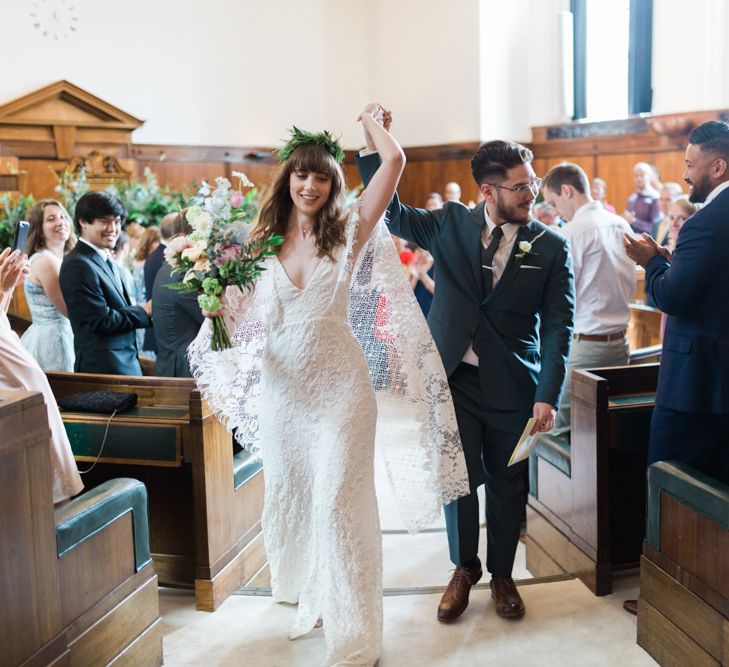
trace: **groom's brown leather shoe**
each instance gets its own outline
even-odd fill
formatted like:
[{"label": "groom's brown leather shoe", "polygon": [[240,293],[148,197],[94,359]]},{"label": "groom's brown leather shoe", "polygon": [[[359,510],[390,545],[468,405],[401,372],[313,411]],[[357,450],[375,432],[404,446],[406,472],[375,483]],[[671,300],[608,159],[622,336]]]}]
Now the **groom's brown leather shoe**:
[{"label": "groom's brown leather shoe", "polygon": [[490,582],[492,597],[496,603],[496,611],[498,615],[504,618],[514,619],[522,617],[525,612],[525,607],[523,602],[511,577],[493,577]]},{"label": "groom's brown leather shoe", "polygon": [[474,567],[457,566],[451,579],[443,595],[438,608],[437,617],[440,622],[446,623],[450,623],[457,619],[465,610],[468,606],[470,589],[474,585],[482,578],[482,569],[480,563]]}]

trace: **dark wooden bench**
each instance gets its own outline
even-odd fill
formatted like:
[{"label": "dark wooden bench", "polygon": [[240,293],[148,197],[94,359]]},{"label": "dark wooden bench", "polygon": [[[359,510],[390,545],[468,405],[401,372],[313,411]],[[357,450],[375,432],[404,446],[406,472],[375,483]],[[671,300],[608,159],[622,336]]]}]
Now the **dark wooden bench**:
[{"label": "dark wooden bench", "polygon": [[126,664],[152,667],[162,664],[162,643],[157,581],[149,551],[146,490],[138,480],[115,479],[84,493],[53,512],[49,429],[43,398],[40,393],[0,392],[0,532],[0,558],[2,562],[0,620],[1,664],[14,665],[59,665]]},{"label": "dark wooden bench", "polygon": [[[254,577],[265,562],[260,520],[263,502],[263,475],[260,463],[243,451],[234,456],[230,435],[202,400],[191,378],[130,377],[86,374],[48,373],[49,382],[58,399],[73,393],[104,389],[138,393],[138,406],[113,418],[99,463],[83,479],[92,486],[114,477],[123,476],[141,480],[147,486],[149,497],[151,551],[161,585],[194,586],[197,609],[213,612],[231,593]],[[63,412],[62,416],[80,469],[88,468],[96,460],[109,417],[105,415]]]},{"label": "dark wooden bench", "polygon": [[536,577],[568,572],[579,577],[597,596],[611,593],[613,570],[638,566],[644,532],[645,476],[649,429],[657,384],[658,364],[644,364],[573,372],[573,397],[571,417],[571,441],[549,435],[542,437],[530,455],[530,493],[528,498],[526,547],[527,567]]},{"label": "dark wooden bench", "polygon": [[729,665],[729,487],[687,466],[670,462],[659,462],[650,466],[648,476],[647,529],[640,569],[640,596],[638,602],[637,641],[660,665]]}]

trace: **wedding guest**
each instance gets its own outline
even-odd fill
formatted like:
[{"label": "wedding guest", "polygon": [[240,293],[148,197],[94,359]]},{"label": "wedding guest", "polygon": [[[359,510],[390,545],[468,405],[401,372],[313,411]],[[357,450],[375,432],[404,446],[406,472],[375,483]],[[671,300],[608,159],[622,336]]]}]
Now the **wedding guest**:
[{"label": "wedding guest", "polygon": [[[667,219],[669,223],[668,231],[669,239],[664,245],[671,255],[675,249],[679,233],[684,224],[699,208],[689,200],[687,196],[680,196],[669,205]],[[663,341],[667,319],[667,314],[663,312],[661,320],[660,337]]]},{"label": "wedding guest", "polygon": [[43,370],[23,346],[17,336],[12,330],[6,314],[14,290],[30,273],[26,261],[26,257],[17,250],[11,252],[9,247],[0,252],[0,389],[14,391],[18,390],[39,392],[43,393],[48,419],[51,443],[50,450],[53,483],[52,492],[54,504],[59,504],[82,491],[83,485],[74,460],[69,441],[50,386]]},{"label": "wedding guest", "polygon": [[[144,268],[147,258],[159,247],[161,236],[159,226],[151,226],[143,230],[133,262],[132,273],[134,288],[134,293],[131,298],[136,304],[140,304],[144,303],[151,298],[151,292],[147,295],[145,283]],[[138,329],[136,333],[137,345],[139,350],[145,351],[145,329]],[[150,349],[146,354],[146,356],[154,357],[154,352]]]},{"label": "wedding guest", "polygon": [[[164,263],[164,254],[165,248],[171,236],[178,213],[169,213],[162,218],[159,228],[160,236],[159,243],[155,249],[148,255],[144,263],[144,276],[145,294],[151,296],[156,275]],[[143,354],[153,357],[156,356],[157,349],[154,323],[144,331]]]},{"label": "wedding guest", "polygon": [[445,187],[444,192],[444,201],[449,202],[459,202],[461,197],[461,189],[460,185],[456,182],[448,182]]},{"label": "wedding guest", "polygon": [[729,243],[729,227],[726,223],[729,212],[729,124],[721,121],[708,121],[691,130],[686,150],[684,180],[689,186],[689,201],[704,205],[685,222],[679,233],[674,253],[670,254],[647,235],[640,238],[625,237],[626,252],[646,270],[646,287],[657,307],[668,315],[649,439],[648,464],[662,460],[674,460],[688,465],[724,483],[729,483],[729,448],[726,443],[729,430],[729,394],[724,390],[729,372],[729,357],[726,353],[726,336],[729,329],[729,301],[726,286],[729,281],[729,266],[724,255]]},{"label": "wedding guest", "polygon": [[610,204],[606,201],[606,193],[607,185],[604,179],[596,177],[591,180],[591,195],[594,200],[600,202],[606,210],[612,213],[616,213],[615,207]]},{"label": "wedding guest", "polygon": [[76,238],[72,231],[70,217],[60,202],[52,199],[43,199],[35,204],[28,214],[29,229],[27,250],[30,275],[23,285],[33,324],[22,335],[21,341],[43,370],[73,372],[75,358],[72,328],[67,316],[67,309],[59,282],[60,267],[65,254],[75,246]]},{"label": "wedding guest", "polygon": [[142,225],[136,222],[130,222],[125,226],[124,231],[129,235],[129,243],[130,247],[129,258],[130,265],[128,267],[131,272],[133,264],[132,263],[135,257],[145,229]]},{"label": "wedding guest", "polygon": [[132,265],[131,248],[130,237],[126,231],[122,230],[119,235],[117,242],[112,252],[114,261],[119,271],[122,282],[129,295],[133,305],[137,305],[135,294],[134,278],[129,267]]},{"label": "wedding guest", "polygon": [[634,164],[633,173],[633,178],[635,190],[628,199],[625,212],[623,216],[637,233],[650,233],[654,225],[660,218],[658,203],[659,192],[652,188],[651,183],[653,172],[650,165],[644,162]]},{"label": "wedding guest", "polygon": [[659,206],[661,217],[653,226],[651,232],[651,236],[661,245],[667,245],[669,238],[669,226],[668,211],[670,204],[683,194],[682,188],[678,183],[672,182],[665,183],[660,191]]},{"label": "wedding guest", "polygon": [[[401,147],[376,121],[384,114],[378,104],[370,104],[359,115],[369,139],[383,158],[363,197],[350,213],[343,212],[343,149],[329,133],[308,133],[294,129],[291,140],[276,153],[281,162],[263,199],[250,238],[265,242],[273,233],[285,239],[277,256],[269,259],[253,290],[227,289],[221,315],[226,318],[236,347],[221,353],[211,351],[210,326],[206,325],[190,347],[190,365],[205,399],[236,432],[236,437],[249,444],[247,431],[261,449],[266,478],[262,524],[274,600],[298,605],[290,638],[302,636],[323,623],[327,654],[323,664],[373,666],[380,658],[382,637],[381,537],[374,481],[375,432],[382,439],[383,459],[396,462],[387,469],[397,477],[402,472],[409,482],[399,497],[411,513],[438,516],[443,491],[457,495],[466,490],[465,465],[456,432],[456,423],[436,350],[402,276],[383,218],[406,160]],[[407,370],[410,387],[394,382],[384,404],[400,398],[400,414],[383,420],[373,389],[381,375],[397,371],[381,364],[397,357],[385,355],[374,361],[370,355],[374,298],[369,284],[393,297],[388,306],[397,314],[388,331],[404,356],[397,358]],[[405,408],[417,402],[418,413]]]},{"label": "wedding guest", "polygon": [[434,210],[439,209],[443,207],[443,199],[441,195],[436,192],[431,192],[426,199],[424,208],[427,210]]},{"label": "wedding guest", "polygon": [[547,226],[554,229],[559,229],[565,223],[558,214],[554,207],[549,204],[546,201],[534,206],[534,217]]},{"label": "wedding guest", "polygon": [[632,230],[623,218],[607,211],[601,203],[592,199],[587,176],[580,166],[567,162],[554,166],[545,177],[543,187],[545,198],[567,222],[560,231],[568,241],[573,264],[575,285],[575,307],[574,330],[561,405],[555,419],[553,434],[566,436],[570,431],[572,370],[628,364],[629,348],[626,336],[630,316],[629,303],[635,291],[635,264],[624,252],[623,237]]},{"label": "wedding guest", "polygon": [[153,305],[148,301],[141,305],[133,305],[110,253],[116,243],[126,211],[121,201],[109,193],[101,191],[91,191],[82,196],[77,203],[75,211],[75,223],[80,235],[79,243],[66,257],[61,265],[60,283],[74,334],[74,343],[76,358],[74,368],[76,372],[103,373],[142,376],[135,335],[136,329],[150,326]]},{"label": "wedding guest", "polygon": [[[155,311],[155,337],[157,345],[157,354],[155,366],[155,375],[165,377],[191,377],[187,353],[187,348],[197,335],[205,319],[198,304],[196,293],[178,291],[170,288],[169,285],[181,282],[185,274],[180,272],[172,274],[172,267],[166,261],[156,275],[153,287],[152,295]],[[188,235],[193,232],[186,218],[187,208],[173,218],[170,233],[170,240],[181,234]]]},{"label": "wedding guest", "polygon": [[414,252],[415,260],[411,266],[415,277],[414,292],[417,301],[426,319],[429,313],[432,302],[435,289],[434,272],[433,267],[434,261],[432,255],[425,250],[416,246]]}]

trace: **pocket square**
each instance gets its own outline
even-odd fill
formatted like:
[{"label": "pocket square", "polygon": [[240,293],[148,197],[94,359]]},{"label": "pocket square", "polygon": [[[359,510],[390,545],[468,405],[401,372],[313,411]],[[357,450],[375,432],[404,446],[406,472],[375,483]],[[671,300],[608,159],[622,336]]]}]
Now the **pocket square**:
[{"label": "pocket square", "polygon": [[541,270],[543,267],[528,265],[521,264],[520,267],[522,269],[534,269]]}]

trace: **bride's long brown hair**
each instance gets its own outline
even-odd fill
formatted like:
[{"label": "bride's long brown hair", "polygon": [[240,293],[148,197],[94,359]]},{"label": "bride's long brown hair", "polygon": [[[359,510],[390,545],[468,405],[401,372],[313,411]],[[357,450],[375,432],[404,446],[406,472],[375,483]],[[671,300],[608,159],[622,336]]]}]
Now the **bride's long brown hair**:
[{"label": "bride's long brown hair", "polygon": [[312,231],[315,237],[319,257],[327,256],[332,260],[334,248],[345,243],[346,239],[345,233],[346,217],[343,210],[344,200],[344,175],[340,166],[325,147],[313,144],[305,144],[296,148],[288,159],[274,171],[271,185],[264,192],[263,199],[250,236],[255,240],[264,240],[273,235],[285,236],[293,206],[290,191],[290,175],[296,171],[313,172],[327,175],[331,180],[331,189],[329,198],[316,217]]}]

